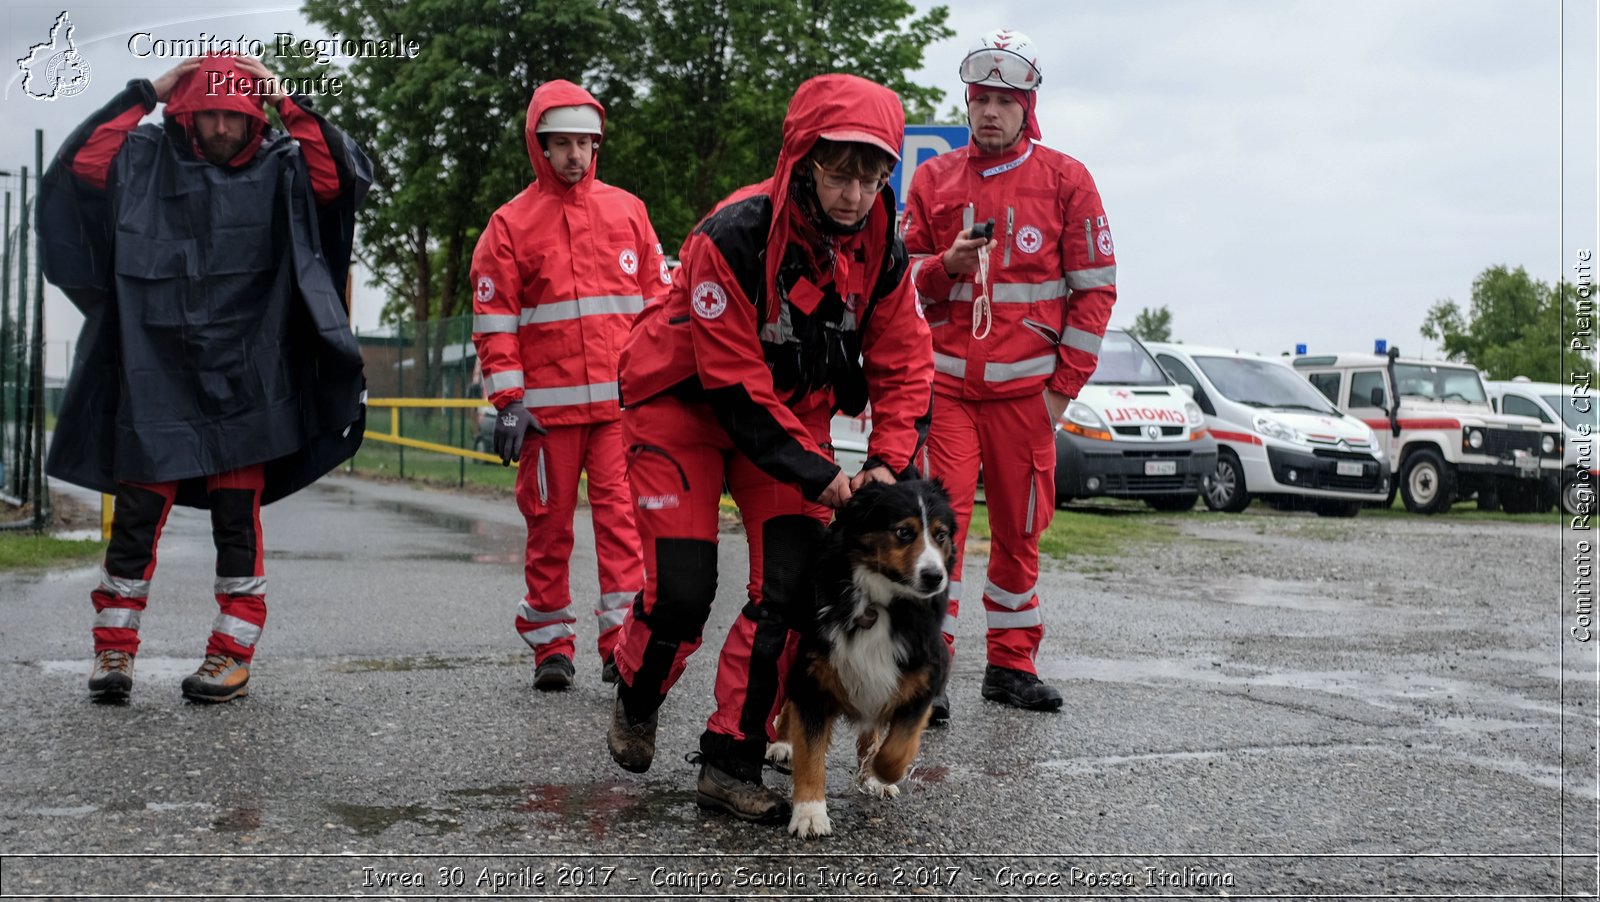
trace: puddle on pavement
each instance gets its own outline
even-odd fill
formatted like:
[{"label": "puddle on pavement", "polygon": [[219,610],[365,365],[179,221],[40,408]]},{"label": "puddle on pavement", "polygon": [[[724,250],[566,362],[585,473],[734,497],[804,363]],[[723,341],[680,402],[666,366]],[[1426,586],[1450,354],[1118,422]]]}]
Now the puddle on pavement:
[{"label": "puddle on pavement", "polygon": [[80,817],[99,812],[99,806],[93,805],[83,805],[81,806],[59,807],[41,807],[26,809],[23,813],[49,817]]},{"label": "puddle on pavement", "polygon": [[1277,608],[1315,612],[1343,612],[1367,606],[1363,602],[1337,599],[1309,588],[1309,584],[1261,578],[1243,580],[1235,586],[1218,586],[1224,591],[1195,599],[1250,606]]},{"label": "puddle on pavement", "polygon": [[398,824],[410,822],[436,836],[458,831],[461,827],[458,811],[418,805],[385,807],[381,806],[363,806],[341,803],[325,803],[325,807],[346,827],[363,836],[376,836]]},{"label": "puddle on pavement", "polygon": [[[617,782],[562,784],[509,784],[454,790],[447,794],[464,800],[487,799],[487,804],[479,803],[477,807],[523,814],[544,815],[557,824],[584,830],[594,839],[604,839],[617,826],[678,820],[695,817],[692,794],[685,790],[662,791],[659,787]],[[516,825],[516,831],[526,830],[526,825]]]},{"label": "puddle on pavement", "polygon": [[[198,663],[196,658],[178,658],[147,655],[138,655],[135,662],[134,676],[136,681],[142,678],[166,679],[184,677],[193,674]],[[82,659],[33,661],[44,673],[55,675],[70,675],[76,677],[87,677],[93,658],[86,657]]]},{"label": "puddle on pavement", "polygon": [[331,667],[333,671],[343,673],[389,672],[407,672],[431,670],[452,670],[478,666],[502,666],[521,665],[525,659],[517,653],[492,657],[458,657],[448,658],[433,656],[391,658],[387,659],[358,659],[339,663]]}]

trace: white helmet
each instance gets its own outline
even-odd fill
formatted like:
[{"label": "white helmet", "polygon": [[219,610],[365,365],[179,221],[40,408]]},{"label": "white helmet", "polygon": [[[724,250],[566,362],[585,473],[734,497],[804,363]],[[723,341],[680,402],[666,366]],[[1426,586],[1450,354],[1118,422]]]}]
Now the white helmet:
[{"label": "white helmet", "polygon": [[962,83],[1031,91],[1037,90],[1042,81],[1037,55],[1027,35],[1018,30],[999,29],[983,35],[972,47],[959,66]]},{"label": "white helmet", "polygon": [[603,134],[600,114],[596,107],[586,105],[578,105],[553,107],[542,113],[534,133],[541,134],[556,132],[582,134],[586,133],[598,136]]}]

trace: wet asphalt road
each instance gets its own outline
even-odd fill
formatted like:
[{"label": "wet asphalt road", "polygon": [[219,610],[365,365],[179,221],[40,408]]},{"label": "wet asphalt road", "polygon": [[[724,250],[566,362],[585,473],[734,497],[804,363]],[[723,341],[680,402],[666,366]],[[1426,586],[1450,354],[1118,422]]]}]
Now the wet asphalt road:
[{"label": "wet asphalt road", "polygon": [[[1139,513],[1163,539],[1118,557],[1055,565],[1041,578],[1048,629],[1039,669],[1067,696],[1062,714],[1021,713],[981,701],[981,615],[963,617],[953,678],[951,725],[931,731],[900,799],[883,802],[852,792],[850,742],[834,744],[828,795],[836,836],[809,842],[698,810],[693,798],[694,767],[684,762],[709,712],[714,653],[743,593],[743,538],[724,534],[722,588],[703,648],[664,707],[655,768],[641,777],[618,770],[603,749],[611,697],[599,680],[592,618],[580,621],[577,687],[559,695],[531,691],[531,661],[510,623],[520,589],[522,525],[512,503],[333,477],[264,512],[270,613],[247,700],[214,708],[184,704],[177,684],[198,662],[212,615],[209,524],[197,511],[175,511],[164,536],[131,705],[95,706],[85,696],[94,567],[47,574],[0,574],[0,896],[106,894],[152,898],[556,897],[699,898],[1210,896],[1304,898],[1594,895],[1596,887],[1596,645],[1569,640],[1559,528],[1419,518],[1329,520],[1259,511],[1174,519]],[[595,593],[593,548],[581,510],[574,597]]]}]

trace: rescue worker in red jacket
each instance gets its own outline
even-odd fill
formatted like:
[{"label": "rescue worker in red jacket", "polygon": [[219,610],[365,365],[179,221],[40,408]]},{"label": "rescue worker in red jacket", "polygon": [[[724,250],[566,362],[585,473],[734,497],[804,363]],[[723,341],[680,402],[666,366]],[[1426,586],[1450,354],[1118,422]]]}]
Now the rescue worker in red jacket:
[{"label": "rescue worker in red jacket", "polygon": [[[927,448],[926,472],[945,481],[958,515],[957,553],[961,556],[981,468],[992,538],[987,577],[980,591],[987,624],[987,664],[981,690],[984,698],[1031,710],[1057,710],[1064,699],[1036,675],[1035,660],[1044,630],[1037,590],[1038,540],[1054,514],[1054,424],[1096,368],[1098,350],[1116,297],[1114,248],[1100,196],[1087,169],[1078,160],[1040,144],[1036,94],[1042,79],[1032,42],[1020,31],[1000,30],[981,37],[960,65],[973,137],[969,146],[922,163],[914,174],[902,230],[934,339],[937,400]],[[960,557],[952,577],[945,633],[951,648],[961,600],[980,596],[962,583]],[[948,699],[935,701],[934,719],[948,718]],[[992,239],[979,234],[993,220]]]},{"label": "rescue worker in red jacket", "polygon": [[596,178],[598,151],[604,129],[604,109],[585,89],[557,79],[537,87],[528,108],[524,133],[536,180],[494,213],[477,243],[473,259],[474,337],[489,402],[499,410],[493,447],[504,463],[520,461],[515,493],[528,527],[525,566],[526,591],[517,608],[514,627],[535,653],[534,687],[546,691],[568,688],[574,675],[575,630],[569,576],[580,470],[586,473],[599,572],[598,647],[604,681],[615,682],[613,651],[626,608],[643,586],[643,562],[627,483],[616,372],[618,357],[634,316],[669,286],[671,275],[641,199]]},{"label": "rescue worker in red jacket", "polygon": [[[830,513],[868,480],[891,482],[910,473],[931,412],[931,340],[907,275],[903,246],[894,232],[894,195],[884,190],[903,135],[903,108],[893,91],[852,75],[823,75],[801,84],[789,105],[774,177],[734,193],[701,222],[683,245],[681,267],[664,303],[649,306],[635,324],[620,361],[629,472],[645,547],[646,590],[628,613],[616,658],[622,681],[606,742],[614,759],[628,771],[645,772],[653,760],[658,708],[699,643],[716,592],[719,501],[725,480],[743,520],[750,553],[746,603],[722,647],[715,685],[716,708],[701,739],[698,804],[752,820],[784,820],[788,802],[760,782],[764,753],[782,691],[780,659],[793,650],[785,613],[815,555]],[[867,462],[858,474],[843,474],[832,459],[828,425],[835,409],[858,414],[870,400],[873,423]]]}]

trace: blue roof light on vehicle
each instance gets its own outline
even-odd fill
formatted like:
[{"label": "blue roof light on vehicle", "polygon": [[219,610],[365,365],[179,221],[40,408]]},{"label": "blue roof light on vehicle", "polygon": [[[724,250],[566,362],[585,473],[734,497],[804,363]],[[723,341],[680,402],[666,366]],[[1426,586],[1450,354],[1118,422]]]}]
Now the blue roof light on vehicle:
[{"label": "blue roof light on vehicle", "polygon": [[1374,353],[1380,355],[1386,354],[1387,350],[1387,340],[1379,338],[1374,340]]}]

